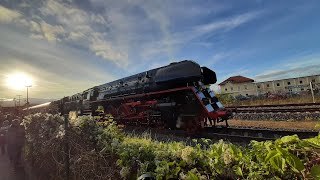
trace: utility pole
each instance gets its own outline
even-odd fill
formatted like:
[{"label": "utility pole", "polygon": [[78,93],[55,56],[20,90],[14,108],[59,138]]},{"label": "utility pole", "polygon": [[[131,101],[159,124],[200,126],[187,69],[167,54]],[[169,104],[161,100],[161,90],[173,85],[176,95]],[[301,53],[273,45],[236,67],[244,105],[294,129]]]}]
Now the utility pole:
[{"label": "utility pole", "polygon": [[27,85],[25,86],[27,89],[27,109],[29,109],[29,104],[28,91],[29,88],[33,86],[31,85]]},{"label": "utility pole", "polygon": [[28,95],[28,89],[29,87],[27,85],[27,108],[29,106]]},{"label": "utility pole", "polygon": [[21,108],[20,110],[21,106],[20,101],[22,95],[17,95],[18,97],[18,105],[17,112],[20,117],[21,112],[20,114]]},{"label": "utility pole", "polygon": [[314,93],[313,88],[312,82],[310,82],[310,88],[313,100],[313,103],[315,103]]},{"label": "utility pole", "polygon": [[20,108],[20,99],[22,95],[16,95],[19,97],[18,101],[18,105]]}]

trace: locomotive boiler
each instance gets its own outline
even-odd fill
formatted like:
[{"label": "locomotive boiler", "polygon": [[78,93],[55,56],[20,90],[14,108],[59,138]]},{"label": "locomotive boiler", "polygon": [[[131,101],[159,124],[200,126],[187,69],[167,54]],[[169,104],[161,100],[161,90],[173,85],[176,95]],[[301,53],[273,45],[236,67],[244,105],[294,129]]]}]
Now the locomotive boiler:
[{"label": "locomotive boiler", "polygon": [[[227,126],[227,120],[231,114],[225,110],[209,86],[217,81],[215,72],[206,67],[202,67],[194,61],[186,60],[177,62],[165,66],[150,70],[94,87],[77,94],[50,103],[48,106],[56,107],[59,112],[66,114],[73,112],[79,115],[97,115],[96,109],[103,107],[104,114],[108,114],[113,116],[115,121],[120,124],[129,124],[153,126],[174,129],[184,129],[189,132],[194,132],[206,126],[213,126],[218,122],[225,121]],[[38,109],[30,107],[31,110]]]}]

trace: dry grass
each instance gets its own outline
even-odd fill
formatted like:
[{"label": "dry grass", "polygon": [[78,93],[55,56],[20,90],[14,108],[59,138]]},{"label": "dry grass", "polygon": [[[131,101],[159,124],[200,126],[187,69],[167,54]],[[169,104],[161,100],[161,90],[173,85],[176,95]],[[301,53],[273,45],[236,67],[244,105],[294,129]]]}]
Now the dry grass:
[{"label": "dry grass", "polygon": [[292,129],[311,130],[316,130],[315,125],[320,122],[315,121],[273,121],[267,120],[263,121],[259,120],[254,121],[252,120],[229,120],[228,122],[230,126],[238,126],[249,127],[268,128],[273,128]]},{"label": "dry grass", "polygon": [[[312,96],[304,96],[302,97],[296,97],[281,99],[263,99],[251,100],[247,100],[237,101],[229,103],[225,103],[225,105],[230,106],[237,106],[242,105],[246,106],[265,105],[269,105],[288,104],[296,104],[309,103],[313,103]],[[318,96],[315,97],[315,102],[318,103],[320,103],[320,97]]]}]

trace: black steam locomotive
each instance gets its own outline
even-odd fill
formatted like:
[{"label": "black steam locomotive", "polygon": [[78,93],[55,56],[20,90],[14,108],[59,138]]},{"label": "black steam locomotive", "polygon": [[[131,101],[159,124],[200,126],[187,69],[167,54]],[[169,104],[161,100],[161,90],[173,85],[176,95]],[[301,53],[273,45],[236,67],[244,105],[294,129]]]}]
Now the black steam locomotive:
[{"label": "black steam locomotive", "polygon": [[210,84],[214,84],[217,81],[215,72],[205,67],[201,67],[193,61],[186,60],[184,61],[172,63],[166,66],[154,69],[91,88],[82,92],[42,106],[31,107],[30,111],[36,111],[41,108],[54,109],[63,114],[74,113],[78,115],[97,115],[97,109],[103,107],[104,114],[112,115],[118,123],[129,124],[150,125],[160,127],[165,127],[173,129],[178,128],[182,128],[188,131],[196,131],[206,126],[213,126],[216,122],[227,121],[230,115],[223,107],[209,87]]}]

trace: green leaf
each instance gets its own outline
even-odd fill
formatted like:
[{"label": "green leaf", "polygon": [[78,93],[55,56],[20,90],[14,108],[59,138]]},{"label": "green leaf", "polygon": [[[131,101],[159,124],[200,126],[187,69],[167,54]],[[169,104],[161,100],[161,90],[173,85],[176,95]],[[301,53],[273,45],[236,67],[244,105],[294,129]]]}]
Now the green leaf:
[{"label": "green leaf", "polygon": [[271,147],[273,143],[271,141],[268,141],[264,142],[264,145],[267,150],[270,151],[271,150],[270,146]]},{"label": "green leaf", "polygon": [[187,179],[190,180],[200,180],[200,179],[197,175],[190,171],[188,171],[188,174]]},{"label": "green leaf", "polygon": [[298,136],[297,135],[293,135],[291,136],[285,136],[277,140],[278,143],[283,144],[281,143],[285,144],[298,142],[300,140]]},{"label": "green leaf", "polygon": [[311,169],[311,174],[316,180],[320,180],[320,165],[314,165]]},{"label": "green leaf", "polygon": [[169,167],[172,166],[176,165],[175,164],[175,162],[171,162],[173,161],[167,163]]},{"label": "green leaf", "polygon": [[275,146],[275,147],[277,151],[278,152],[283,155],[289,152],[286,150],[285,150],[279,146]]},{"label": "green leaf", "polygon": [[123,165],[123,161],[120,159],[119,158],[116,162],[117,167],[118,166],[122,166]]},{"label": "green leaf", "polygon": [[233,156],[235,159],[236,160],[240,160],[238,159],[242,157],[242,153],[241,150],[238,149],[235,145],[231,144],[230,145],[230,151]]},{"label": "green leaf", "polygon": [[282,173],[283,173],[283,172],[285,165],[285,159],[283,158],[279,155],[277,156],[273,156],[272,159],[271,157],[269,161],[273,168],[277,170]]},{"label": "green leaf", "polygon": [[174,173],[175,176],[177,176],[181,170],[181,168],[180,167],[176,167]]},{"label": "green leaf", "polygon": [[306,142],[309,146],[311,146],[315,148],[319,148],[320,150],[320,140],[317,138],[312,138],[310,139],[306,139],[302,142]]},{"label": "green leaf", "polygon": [[300,171],[304,170],[304,166],[300,159],[296,156],[292,154],[289,152],[288,151],[285,155],[285,157],[284,157],[286,161],[292,168],[295,172],[302,172]]},{"label": "green leaf", "polygon": [[300,171],[304,170],[304,166],[300,159],[294,155],[289,152],[289,151],[284,149],[279,146],[276,146],[276,151],[277,149],[278,153],[281,153],[286,162],[291,166],[292,170],[296,172],[300,172]]},{"label": "green leaf", "polygon": [[185,167],[186,166],[186,162],[184,161],[180,161],[178,165],[181,167]]},{"label": "green leaf", "polygon": [[243,173],[241,168],[239,166],[237,167],[236,168],[235,173],[238,175],[243,177]]},{"label": "green leaf", "polygon": [[265,162],[267,162],[272,158],[276,156],[277,156],[281,155],[275,150],[272,150],[271,152],[270,150],[265,159]]}]

